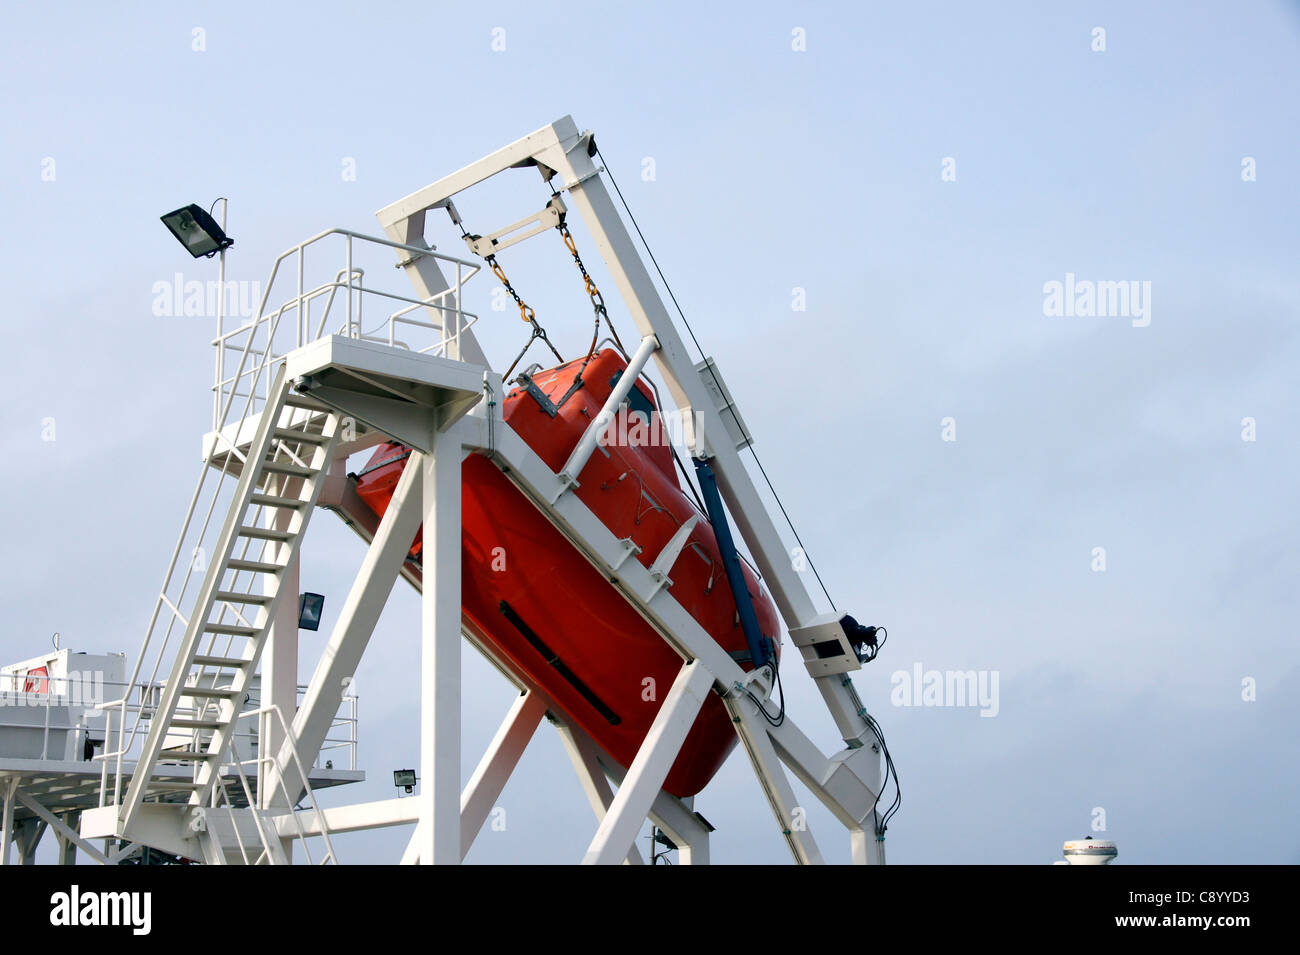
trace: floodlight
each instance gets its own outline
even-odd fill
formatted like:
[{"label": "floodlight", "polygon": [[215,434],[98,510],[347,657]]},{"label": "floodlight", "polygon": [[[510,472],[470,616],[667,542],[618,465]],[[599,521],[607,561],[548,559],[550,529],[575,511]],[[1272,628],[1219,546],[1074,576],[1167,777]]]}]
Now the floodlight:
[{"label": "floodlight", "polygon": [[312,631],[317,631],[320,625],[323,609],[324,595],[312,593],[304,593],[300,595],[299,620],[299,628]]},{"label": "floodlight", "polygon": [[194,203],[160,217],[162,222],[190,253],[195,258],[213,255],[233,245],[233,240],[228,237],[208,212]]}]

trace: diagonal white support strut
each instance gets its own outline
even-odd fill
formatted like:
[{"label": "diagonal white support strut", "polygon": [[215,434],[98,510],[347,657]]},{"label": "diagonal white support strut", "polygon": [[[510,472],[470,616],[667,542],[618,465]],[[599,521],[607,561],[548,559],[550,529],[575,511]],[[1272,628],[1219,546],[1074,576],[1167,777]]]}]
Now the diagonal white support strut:
[{"label": "diagonal white support strut", "polygon": [[822,864],[824,860],[807,826],[806,807],[799,806],[792,788],[785,774],[774,745],[768,734],[766,721],[759,716],[756,703],[741,697],[727,699],[728,710],[737,721],[736,728],[778,823],[796,861],[800,864]]},{"label": "diagonal white support strut", "polygon": [[525,692],[517,698],[461,795],[460,810],[461,842],[461,859],[467,854],[548,708],[545,700],[539,693]]},{"label": "diagonal white support strut", "polygon": [[714,679],[698,661],[690,661],[681,668],[609,809],[602,821],[584,859],[584,864],[620,864],[627,855],[704,702]]},{"label": "diagonal white support strut", "polygon": [[[569,724],[560,724],[557,728],[598,823],[604,820],[614,799],[614,795],[605,772],[600,763],[596,744],[581,730]],[[644,861],[634,843],[629,849],[623,864],[642,865]]]}]

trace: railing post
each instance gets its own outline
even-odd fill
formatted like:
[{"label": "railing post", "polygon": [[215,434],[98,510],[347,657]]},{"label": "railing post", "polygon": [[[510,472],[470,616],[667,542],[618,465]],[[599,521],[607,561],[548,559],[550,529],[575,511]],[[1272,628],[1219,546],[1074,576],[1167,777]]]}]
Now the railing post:
[{"label": "railing post", "polygon": [[346,247],[347,293],[347,319],[348,337],[354,337],[353,328],[352,282],[353,278],[352,268],[353,260],[352,234],[345,235]]},{"label": "railing post", "polygon": [[[297,303],[297,319],[300,329],[304,320],[304,271],[305,247],[300,247],[297,252],[298,257],[297,268],[297,284],[298,290]],[[271,348],[270,334],[268,331],[268,352]]]}]

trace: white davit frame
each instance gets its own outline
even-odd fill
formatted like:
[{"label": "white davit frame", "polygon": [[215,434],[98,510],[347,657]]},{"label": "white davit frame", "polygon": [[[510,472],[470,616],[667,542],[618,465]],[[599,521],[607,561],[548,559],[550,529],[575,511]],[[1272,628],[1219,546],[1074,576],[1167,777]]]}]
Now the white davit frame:
[{"label": "white davit frame", "polygon": [[[255,364],[267,370],[266,407],[294,406],[305,429],[319,418],[333,463],[302,468],[308,482],[276,576],[276,590],[296,591],[297,538],[317,505],[340,513],[371,544],[304,698],[285,733],[279,754],[258,763],[260,805],[243,809],[209,807],[203,799],[175,807],[175,823],[166,822],[143,781],[83,817],[82,836],[199,843],[202,857],[214,862],[248,860],[240,833],[252,830],[265,846],[269,826],[283,841],[257,855],[271,861],[292,861],[291,839],[395,825],[415,825],[403,862],[459,863],[483,825],[543,715],[554,717],[599,823],[580,858],[587,863],[640,862],[634,839],[648,817],[668,833],[689,863],[708,862],[710,828],[687,801],[664,794],[661,786],[708,692],[720,694],[792,855],[800,864],[823,861],[786,773],[787,768],[847,828],[854,863],[884,863],[883,839],[877,837],[882,746],[849,677],[857,659],[809,670],[845,746],[828,757],[799,729],[790,713],[776,726],[760,711],[772,687],[759,675],[746,673],[675,600],[664,562],[628,560],[629,550],[573,492],[591,442],[581,442],[561,474],[552,471],[502,419],[503,381],[481,348],[459,302],[467,264],[433,252],[424,237],[427,213],[448,208],[455,195],[511,168],[537,166],[581,217],[641,337],[635,361],[653,360],[683,421],[693,423],[685,439],[692,454],[709,460],[731,517],[792,632],[823,622],[739,453],[745,444],[720,416],[735,400],[700,377],[714,366],[693,361],[593,162],[593,137],[565,117],[378,211],[379,222],[414,288],[399,317],[422,307],[442,334],[435,354],[351,334],[352,261],[340,273],[349,309],[343,335],[322,329],[286,353],[254,355]],[[636,757],[629,767],[617,767],[524,676],[496,655],[461,613],[461,461],[485,452],[682,658],[682,667]],[[419,794],[413,798],[295,811],[288,795],[305,787],[294,767],[312,764],[397,577],[404,576],[423,592]],[[466,787],[460,786],[462,638],[484,653],[521,691]],[[414,449],[382,521],[367,515],[344,478],[346,454],[377,441],[376,435],[391,435]],[[232,426],[222,414],[204,445],[208,465],[251,467],[286,427],[252,413]],[[250,660],[264,659],[283,672],[297,661],[296,628],[277,603],[248,629]],[[423,524],[423,569],[404,560],[411,540]],[[267,707],[292,712],[271,678]],[[513,234],[539,217],[534,213],[501,232]],[[159,753],[146,750],[137,765],[150,768]],[[218,373],[218,385],[241,380],[227,371]],[[349,421],[363,433],[349,437]],[[243,393],[254,395],[260,376]]]}]

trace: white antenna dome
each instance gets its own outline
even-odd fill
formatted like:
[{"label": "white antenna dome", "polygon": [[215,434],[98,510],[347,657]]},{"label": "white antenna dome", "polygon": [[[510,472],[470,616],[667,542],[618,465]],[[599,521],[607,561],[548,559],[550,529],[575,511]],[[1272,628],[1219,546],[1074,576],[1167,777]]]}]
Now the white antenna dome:
[{"label": "white antenna dome", "polygon": [[1072,840],[1064,842],[1064,854],[1066,863],[1072,865],[1108,865],[1115,859],[1118,853],[1115,843],[1109,840],[1095,840],[1090,837],[1080,840]]}]

